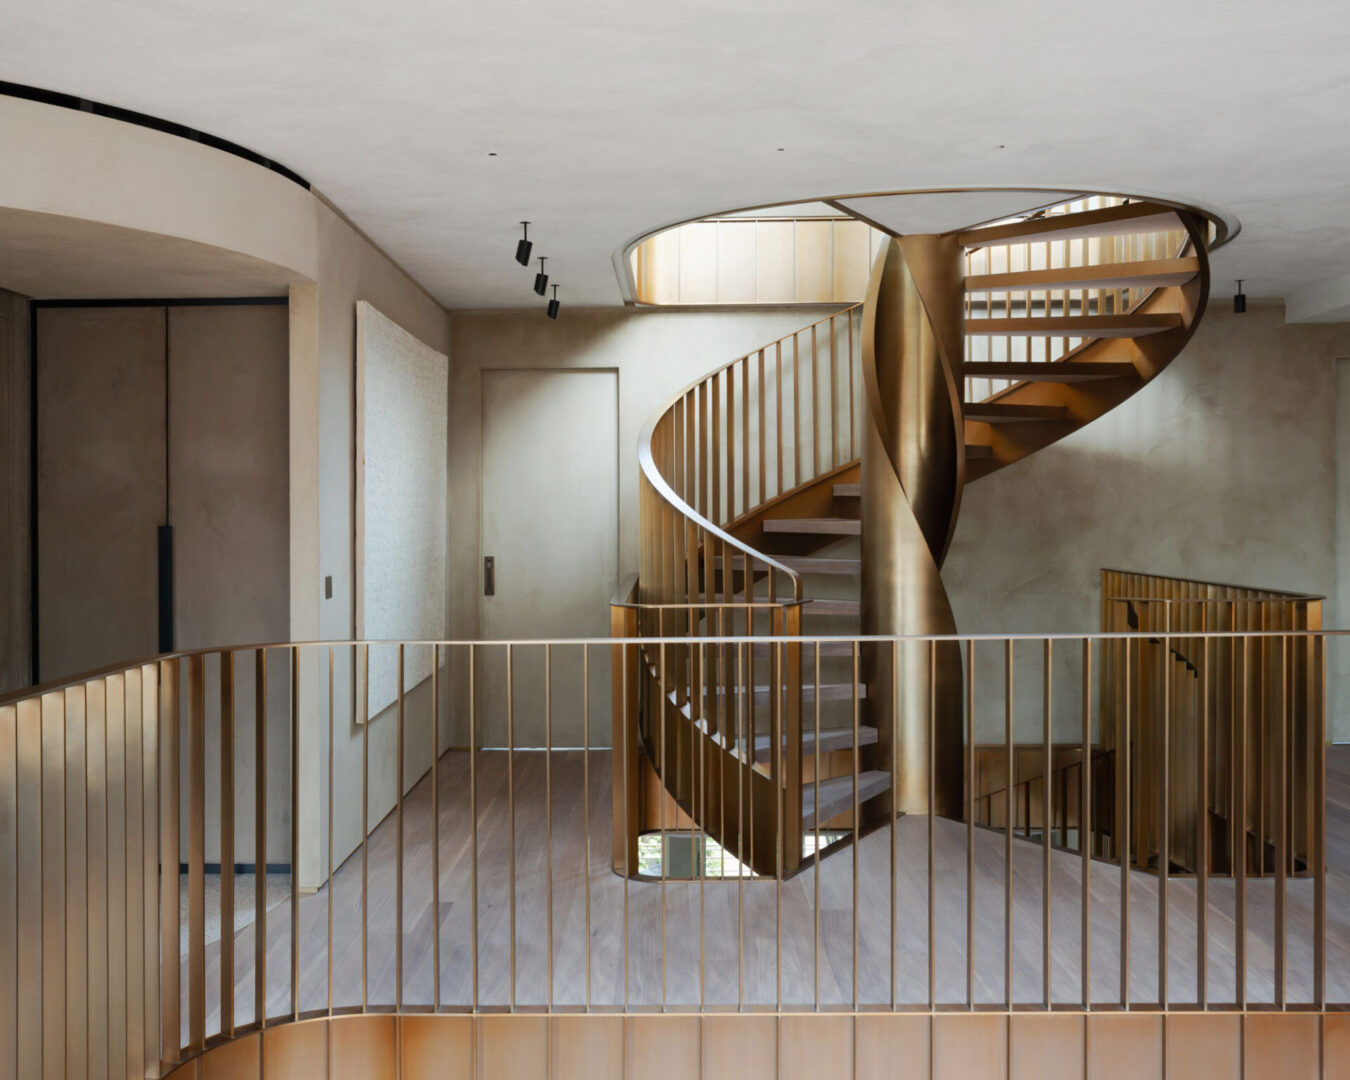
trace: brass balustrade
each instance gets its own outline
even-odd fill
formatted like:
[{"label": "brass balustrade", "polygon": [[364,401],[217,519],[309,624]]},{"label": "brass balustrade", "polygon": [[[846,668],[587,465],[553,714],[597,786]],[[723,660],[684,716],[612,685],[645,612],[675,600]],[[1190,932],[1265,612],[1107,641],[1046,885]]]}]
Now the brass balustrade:
[{"label": "brass balustrade", "polygon": [[[1179,221],[1175,228],[1160,231],[988,245],[968,249],[965,256],[966,279],[979,279],[1024,271],[1087,268],[1106,264],[1148,262],[1182,259],[1192,248],[1193,240]],[[1066,285],[1036,289],[988,289],[966,293],[965,315],[967,319],[1073,315],[1118,314],[1140,310],[1156,290],[1150,287],[1133,286],[1076,288]],[[964,359],[968,362],[1053,362],[1069,359],[1091,340],[1083,337],[1024,337],[1010,336],[966,335]],[[1039,215],[1048,218],[1121,206],[1129,201],[1120,196],[1093,195],[1067,201],[1040,211]],[[1017,384],[1017,380],[967,376],[965,380],[965,401],[972,402],[992,400]]]},{"label": "brass balustrade", "polygon": [[[965,823],[913,813],[859,837],[856,748],[849,752],[856,791],[846,813],[854,834],[853,860],[806,857],[796,878],[754,872],[747,850],[730,876],[645,880],[612,871],[603,808],[621,772],[591,737],[604,712],[586,676],[609,651],[691,651],[687,635],[556,641],[284,644],[168,654],[0,698],[0,956],[0,1074],[157,1076],[218,1042],[285,1021],[368,1012],[847,1010],[1118,1008],[1294,1009],[1350,1001],[1350,953],[1327,923],[1350,915],[1350,893],[1326,869],[1323,681],[1329,647],[1350,648],[1350,633],[1318,630],[1185,630],[1085,636],[916,638],[706,635],[692,651],[800,653],[802,699],[816,702],[821,648],[842,643],[929,655],[945,640],[963,650]],[[1195,662],[1208,681],[1226,654],[1310,657],[1309,697],[1285,699],[1310,737],[1310,767],[1274,806],[1276,847],[1285,854],[1306,810],[1308,877],[1292,878],[1282,857],[1267,878],[1241,874],[1215,883],[1203,858],[1187,880],[1138,872],[1134,857],[1109,870],[1093,860],[1094,771],[1076,776],[1077,835],[1060,851],[1049,828],[1033,843],[1020,836],[1009,784],[1000,834],[977,828],[976,758],[990,751],[972,719],[1002,712],[1002,756],[1016,782],[1016,731],[1034,723],[1043,734],[1041,776],[1050,774],[1055,732],[1091,746],[1114,706],[1096,692],[1104,664],[1117,652],[1167,678],[1174,652],[1197,648]],[[292,872],[288,899],[273,907],[259,881],[249,925],[233,934],[240,873],[230,859],[241,832],[234,786],[207,783],[218,775],[252,782],[258,864],[279,856],[318,868],[315,881]],[[403,660],[415,651],[433,653],[430,686],[400,687],[394,707],[372,718],[365,701],[308,696],[337,672],[368,671],[372,652]],[[1137,742],[1123,780],[1156,775],[1156,791],[1198,835],[1211,805],[1205,756],[1191,763],[1198,783],[1186,789],[1170,757],[1177,726],[1162,724],[1153,742]],[[709,797],[714,785],[690,779],[715,762],[703,734],[679,744],[687,785]],[[219,838],[221,940],[208,944],[208,845]],[[268,799],[282,797],[290,809],[290,851],[267,848]],[[334,851],[335,825],[360,793],[363,810],[353,851]],[[1248,743],[1264,708],[1253,695],[1235,697],[1235,734]],[[1043,682],[1033,700],[1014,693],[1016,659],[1036,659]],[[761,810],[744,787],[721,804],[749,832]],[[557,745],[549,717],[580,714],[579,747]],[[1040,823],[1059,821],[1063,784],[1039,785]],[[486,698],[485,672],[497,664],[507,671],[505,702]],[[402,775],[388,806],[370,803],[374,778]],[[817,853],[828,840],[818,806],[802,827]],[[756,688],[731,682],[730,714],[743,717]],[[289,760],[268,760],[269,732],[290,742]],[[541,745],[522,746],[516,734],[543,719]],[[545,697],[530,705],[520,689],[539,673]],[[1120,722],[1137,731],[1143,705],[1136,695]],[[185,944],[180,947],[180,882],[185,883]],[[832,751],[814,741],[814,775]],[[783,822],[782,784],[767,811]],[[1139,948],[1156,948],[1157,963],[1139,963]],[[617,716],[615,733],[634,731],[630,716]]]},{"label": "brass balustrade", "polygon": [[[642,648],[637,704],[641,745],[633,748],[625,781],[635,796],[639,758],[644,754],[662,778],[670,765],[700,758],[692,746],[701,744],[709,765],[672,782],[669,789],[686,812],[722,797],[704,789],[705,778],[723,792],[726,772],[771,804],[777,790],[786,828],[761,834],[746,853],[760,872],[794,872],[800,862],[801,750],[801,697],[793,673],[801,667],[797,650],[742,655],[722,646],[709,648],[698,639],[740,633],[793,634],[800,627],[801,575],[737,537],[738,527],[764,505],[856,459],[860,306],[844,309],[720,367],[679,392],[652,417],[639,438],[640,567],[637,587],[621,599],[639,603],[631,620],[615,614],[626,636],[687,638],[681,648]],[[728,712],[739,686],[764,682],[774,687],[763,711],[750,706],[743,718]],[[767,780],[755,766],[753,747],[766,725],[774,747]],[[631,834],[614,848],[617,867],[622,846],[631,869],[637,836]]]}]

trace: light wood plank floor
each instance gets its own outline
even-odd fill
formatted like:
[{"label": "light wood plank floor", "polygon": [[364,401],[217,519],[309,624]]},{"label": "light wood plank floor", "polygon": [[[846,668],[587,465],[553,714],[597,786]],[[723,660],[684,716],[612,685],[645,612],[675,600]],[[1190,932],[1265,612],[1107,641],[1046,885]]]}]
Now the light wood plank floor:
[{"label": "light wood plank floor", "polygon": [[[591,859],[585,859],[581,751],[553,753],[552,956],[549,960],[543,753],[517,752],[513,934],[505,753],[481,752],[478,757],[478,1003],[484,1007],[548,1005],[560,1007],[586,1004],[598,1006],[773,1006],[778,999],[790,1006],[822,1005],[926,1005],[928,969],[928,819],[910,816],[865,838],[859,847],[856,908],[853,852],[836,853],[778,888],[769,880],[626,884],[609,870],[609,753],[591,755]],[[439,920],[441,1004],[463,1008],[474,1002],[467,754],[449,753],[440,764],[440,905],[432,912],[429,777],[404,801],[403,1004],[428,1006],[432,1000],[432,918]],[[1327,997],[1332,1002],[1350,1002],[1350,746],[1331,748],[1328,771]],[[934,822],[936,881],[934,969],[938,1004],[966,1001],[966,829],[960,822]],[[999,1004],[1005,996],[1004,838],[1000,833],[975,830],[973,995],[978,1003]],[[392,815],[369,838],[368,1002],[394,1004],[396,957],[395,825]],[[1018,839],[1013,850],[1012,998],[1017,1004],[1042,1001],[1042,848]],[[1051,991],[1054,1002],[1081,1000],[1081,860],[1069,852],[1051,854]],[[1121,882],[1118,868],[1098,861],[1091,869],[1089,985],[1093,1002],[1114,1003],[1120,996]],[[362,1003],[361,862],[358,852],[333,875],[333,1004],[338,1008]],[[1129,885],[1128,995],[1133,1004],[1158,1002],[1158,881],[1150,874],[1132,873]],[[1180,1004],[1196,1000],[1198,917],[1195,882],[1173,879],[1168,887],[1168,1000]],[[1247,987],[1251,1003],[1273,1000],[1274,882],[1254,879],[1247,884]],[[1215,1004],[1234,1000],[1234,882],[1217,878],[1210,881],[1207,915],[1209,999]],[[300,1009],[327,1006],[327,889],[303,898],[300,907]],[[1312,1000],[1312,881],[1288,882],[1287,992],[1290,1003]],[[291,1004],[289,903],[267,914],[267,995],[269,1016],[287,1015]],[[252,1020],[254,993],[254,926],[236,934],[236,1023]],[[208,949],[208,1033],[219,1029],[219,955],[216,945]],[[892,845],[896,870],[895,946],[892,951]],[[780,909],[783,929],[779,952],[775,916]]]}]

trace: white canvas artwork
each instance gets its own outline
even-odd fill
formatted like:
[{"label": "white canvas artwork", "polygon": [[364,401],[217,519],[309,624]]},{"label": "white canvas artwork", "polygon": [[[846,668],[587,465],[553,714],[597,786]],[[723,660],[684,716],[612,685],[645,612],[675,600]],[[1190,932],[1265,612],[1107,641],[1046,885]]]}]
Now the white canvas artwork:
[{"label": "white canvas artwork", "polygon": [[[357,303],[357,636],[369,640],[420,640],[444,638],[447,627],[447,440],[448,358],[411,335],[366,302]],[[374,717],[397,698],[397,658],[392,649],[371,650],[369,714]],[[408,691],[431,675],[432,661],[430,649],[406,650],[403,688]]]}]

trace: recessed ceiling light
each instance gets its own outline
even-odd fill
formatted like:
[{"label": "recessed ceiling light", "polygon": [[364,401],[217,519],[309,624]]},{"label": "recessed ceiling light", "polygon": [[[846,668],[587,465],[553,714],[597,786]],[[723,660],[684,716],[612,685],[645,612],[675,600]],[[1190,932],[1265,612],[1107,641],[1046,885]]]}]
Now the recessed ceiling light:
[{"label": "recessed ceiling light", "polygon": [[488,156],[492,156],[493,157],[498,156],[497,152],[488,152]]},{"label": "recessed ceiling light", "polygon": [[786,148],[782,147],[780,147],[776,149],[779,152],[784,152]]}]

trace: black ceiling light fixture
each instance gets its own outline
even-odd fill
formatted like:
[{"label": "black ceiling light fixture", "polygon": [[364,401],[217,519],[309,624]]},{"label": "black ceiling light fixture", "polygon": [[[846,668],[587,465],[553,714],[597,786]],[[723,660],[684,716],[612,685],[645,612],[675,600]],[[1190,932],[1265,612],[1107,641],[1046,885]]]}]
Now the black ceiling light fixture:
[{"label": "black ceiling light fixture", "polygon": [[548,282],[548,276],[544,271],[544,265],[546,261],[546,257],[540,257],[538,261],[540,262],[540,269],[535,278],[533,288],[535,293],[542,297],[546,294]]},{"label": "black ceiling light fixture", "polygon": [[522,240],[518,241],[515,258],[518,263],[523,266],[528,266],[530,259],[532,248],[532,243],[528,238],[528,226],[530,222],[522,220],[523,232]]},{"label": "black ceiling light fixture", "polygon": [[557,296],[558,285],[554,284],[552,287],[554,291],[554,297],[548,302],[547,309],[547,314],[550,319],[557,320],[560,306]]},{"label": "black ceiling light fixture", "polygon": [[1242,289],[1243,279],[1236,279],[1238,290],[1233,299],[1233,308],[1234,314],[1242,314],[1246,312],[1247,308],[1247,298]]}]

